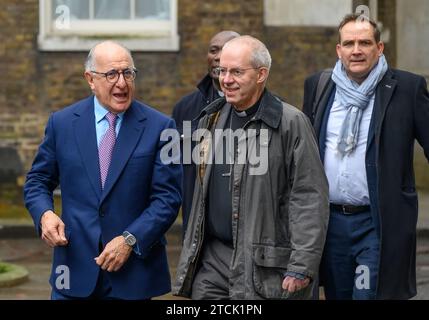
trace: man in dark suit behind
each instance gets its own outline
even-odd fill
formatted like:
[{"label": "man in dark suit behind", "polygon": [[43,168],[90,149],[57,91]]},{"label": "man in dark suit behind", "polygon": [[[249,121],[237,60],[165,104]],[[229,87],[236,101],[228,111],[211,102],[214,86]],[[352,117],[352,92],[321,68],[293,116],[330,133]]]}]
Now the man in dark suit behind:
[{"label": "man in dark suit behind", "polygon": [[[188,121],[191,126],[190,131],[191,135],[196,129],[198,122],[198,117],[204,108],[208,106],[213,101],[223,96],[219,82],[219,78],[216,70],[219,66],[220,56],[223,47],[226,42],[241,35],[236,32],[227,30],[219,32],[211,38],[208,48],[207,55],[207,62],[208,72],[204,78],[198,83],[196,90],[189,94],[181,98],[179,102],[174,106],[172,116],[176,122],[178,131],[184,139],[190,139],[190,137],[184,137],[184,124]],[[183,225],[182,230],[184,235],[186,229],[188,220],[192,204],[195,180],[196,176],[196,167],[194,163],[190,161],[187,163],[183,162],[183,194],[182,211]],[[192,148],[196,144],[192,141]]]},{"label": "man in dark suit behind", "polygon": [[[163,129],[175,129],[173,120],[148,106],[134,99],[136,70],[130,51],[115,42],[107,41],[99,44],[90,51],[85,66],[85,77],[94,95],[50,115],[44,137],[24,186],[25,201],[39,234],[48,245],[55,248],[50,282],[52,289],[52,299],[146,299],[167,293],[170,289],[170,278],[166,255],[164,235],[177,216],[181,201],[181,165],[163,162],[161,150],[166,143],[159,140]],[[61,184],[62,212],[61,218],[54,213],[53,190]]]},{"label": "man in dark suit behind", "polygon": [[375,23],[364,16],[350,15],[344,18],[339,27],[339,43],[336,48],[339,59],[332,73],[325,71],[308,78],[305,83],[303,111],[310,117],[319,140],[320,153],[329,182],[331,210],[328,233],[321,265],[320,275],[327,299],[407,299],[416,295],[416,225],[418,213],[413,164],[414,140],[418,140],[429,160],[429,98],[426,81],[423,77],[403,71],[390,69],[383,54],[384,45],[380,40],[380,33]]}]

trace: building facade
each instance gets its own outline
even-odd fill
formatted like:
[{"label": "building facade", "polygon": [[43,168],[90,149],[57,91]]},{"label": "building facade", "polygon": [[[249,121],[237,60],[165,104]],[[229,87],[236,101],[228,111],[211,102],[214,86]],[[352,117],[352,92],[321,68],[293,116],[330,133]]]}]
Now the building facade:
[{"label": "building facade", "polygon": [[[83,76],[83,64],[91,44],[104,39],[115,39],[131,48],[139,74],[136,80],[137,98],[169,115],[178,99],[192,90],[206,72],[206,52],[209,39],[218,31],[228,29],[255,36],[267,44],[273,58],[273,65],[267,88],[296,106],[301,108],[304,78],[321,69],[333,66],[336,60],[337,25],[342,16],[355,10],[358,5],[365,5],[370,9],[370,13],[382,26],[389,65],[429,76],[429,43],[420,39],[429,38],[429,3],[424,0],[373,0],[367,1],[319,0],[163,0],[145,1],[77,0],[69,1],[47,0],[0,0],[0,71],[3,76],[0,80],[0,155],[9,160],[0,162],[0,187],[13,180],[19,189],[43,136],[44,126],[50,113],[87,96],[90,92]],[[429,186],[429,170],[421,151],[417,149],[418,187]]]}]

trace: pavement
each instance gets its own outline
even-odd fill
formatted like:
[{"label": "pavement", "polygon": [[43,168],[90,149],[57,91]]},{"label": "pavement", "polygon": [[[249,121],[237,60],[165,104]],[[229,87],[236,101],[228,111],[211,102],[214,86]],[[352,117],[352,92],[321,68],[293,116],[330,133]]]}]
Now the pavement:
[{"label": "pavement", "polygon": [[[5,221],[0,221],[0,261],[7,262],[23,266],[29,271],[29,280],[23,283],[12,287],[0,287],[0,300],[46,300],[50,298],[50,287],[48,281],[51,268],[51,261],[52,249],[45,245],[43,241],[37,238],[33,226],[27,221],[13,221],[9,220]],[[414,300],[429,300],[429,193],[419,193],[419,209],[417,251],[417,265],[416,269],[417,279],[417,287],[418,293]],[[172,227],[167,234],[167,238],[168,244],[167,249],[171,275],[174,280],[178,260],[181,248],[181,227],[178,221]],[[156,298],[164,300],[180,299],[169,294]]]},{"label": "pavement", "polygon": [[[20,224],[11,226],[9,221],[7,226],[3,225],[3,233],[0,231],[0,261],[23,266],[29,271],[29,280],[23,283],[12,287],[0,287],[0,300],[45,300],[50,299],[51,288],[48,281],[51,270],[51,265],[52,249],[41,240],[35,237],[35,231],[28,228],[33,226]],[[175,223],[167,234],[168,250],[168,260],[170,267],[170,275],[174,278],[181,249],[181,227],[179,223]],[[180,298],[167,294],[156,299],[175,300]],[[20,237],[15,237],[12,233],[13,229],[17,229]]]}]

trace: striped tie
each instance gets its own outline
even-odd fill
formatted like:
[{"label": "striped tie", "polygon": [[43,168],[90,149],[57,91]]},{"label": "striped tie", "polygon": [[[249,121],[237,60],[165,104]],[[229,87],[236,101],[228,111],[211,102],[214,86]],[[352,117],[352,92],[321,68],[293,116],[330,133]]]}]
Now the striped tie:
[{"label": "striped tie", "polygon": [[116,134],[115,130],[117,117],[115,114],[109,112],[106,117],[109,123],[109,127],[102,139],[99,146],[99,157],[100,173],[102,189],[104,186],[109,168],[112,156],[112,154],[116,139]]}]

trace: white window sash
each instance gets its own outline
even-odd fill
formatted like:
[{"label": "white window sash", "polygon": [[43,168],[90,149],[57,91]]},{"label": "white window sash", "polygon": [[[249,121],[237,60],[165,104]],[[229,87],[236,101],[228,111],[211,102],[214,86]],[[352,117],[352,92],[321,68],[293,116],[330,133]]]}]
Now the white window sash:
[{"label": "white window sash", "polygon": [[[126,20],[116,19],[103,19],[71,20],[69,29],[60,29],[56,28],[56,19],[52,15],[52,0],[39,0],[39,34],[38,41],[40,50],[53,51],[86,51],[94,44],[100,41],[100,37],[114,37],[134,51],[175,51],[179,50],[179,38],[177,24],[177,0],[171,0],[169,20],[153,19],[130,19]],[[135,18],[135,8],[133,5],[131,15]],[[136,0],[130,0],[132,6]]]},{"label": "white window sash", "polygon": [[[51,21],[50,29],[52,30],[51,35],[61,35],[65,36],[70,35],[88,36],[111,35],[124,35],[128,36],[133,35],[142,35],[140,36],[151,35],[168,36],[171,31],[171,21],[151,20],[151,21],[143,19],[131,21],[129,20],[120,20],[98,19],[97,21],[91,20],[72,20],[70,23],[70,29],[55,29],[55,21]],[[112,25],[120,25],[120,28],[113,28]]]}]

